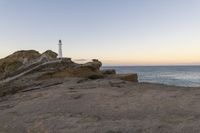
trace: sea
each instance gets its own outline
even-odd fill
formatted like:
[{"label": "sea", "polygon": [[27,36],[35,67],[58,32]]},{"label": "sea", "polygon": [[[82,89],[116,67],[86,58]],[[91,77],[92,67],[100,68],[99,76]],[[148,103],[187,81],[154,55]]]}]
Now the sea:
[{"label": "sea", "polygon": [[115,69],[117,73],[121,74],[132,73],[136,73],[138,74],[139,82],[143,82],[156,83],[170,85],[176,86],[193,87],[200,87],[200,66],[103,66],[102,69]]}]

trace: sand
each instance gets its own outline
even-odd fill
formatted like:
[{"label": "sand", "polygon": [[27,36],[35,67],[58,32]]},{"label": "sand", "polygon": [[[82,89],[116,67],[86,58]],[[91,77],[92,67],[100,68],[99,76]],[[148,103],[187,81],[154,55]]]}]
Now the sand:
[{"label": "sand", "polygon": [[134,83],[111,79],[87,80],[78,78],[62,79],[57,79],[58,83],[51,84],[48,86],[28,88],[18,93],[0,98],[0,133],[200,133],[200,88],[188,88],[146,83]]}]

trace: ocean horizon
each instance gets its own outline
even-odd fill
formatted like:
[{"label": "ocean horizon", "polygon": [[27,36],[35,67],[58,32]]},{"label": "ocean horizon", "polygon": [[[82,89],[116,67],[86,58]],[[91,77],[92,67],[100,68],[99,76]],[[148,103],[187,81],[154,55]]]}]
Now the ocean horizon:
[{"label": "ocean horizon", "polygon": [[115,69],[117,73],[121,74],[132,73],[137,73],[138,75],[139,82],[142,82],[155,83],[168,85],[186,87],[200,87],[200,65],[176,65],[172,66],[103,66],[102,69]]}]

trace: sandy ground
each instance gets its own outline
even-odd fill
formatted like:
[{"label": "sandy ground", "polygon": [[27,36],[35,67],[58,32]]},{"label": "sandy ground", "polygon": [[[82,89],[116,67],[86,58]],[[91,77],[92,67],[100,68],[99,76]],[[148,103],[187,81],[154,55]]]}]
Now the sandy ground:
[{"label": "sandy ground", "polygon": [[118,80],[104,79],[95,80],[73,79],[65,79],[64,82],[52,86],[41,88],[33,88],[33,90],[30,88],[26,91],[0,98],[0,133],[200,133],[200,88],[190,88],[176,87],[144,83],[131,83]]}]

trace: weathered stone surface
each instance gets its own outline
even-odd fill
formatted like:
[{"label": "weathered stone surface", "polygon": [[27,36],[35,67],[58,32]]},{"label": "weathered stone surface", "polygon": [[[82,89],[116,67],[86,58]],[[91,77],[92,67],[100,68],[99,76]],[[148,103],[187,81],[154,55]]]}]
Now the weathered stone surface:
[{"label": "weathered stone surface", "polygon": [[[70,66],[68,65],[66,65],[65,68],[61,69],[59,69],[55,71],[48,73],[46,73],[39,77],[39,79],[43,79],[56,78],[75,77],[82,77],[92,79],[97,79],[102,78],[104,77],[102,73],[100,72],[100,68],[102,64],[101,62],[97,60],[93,60],[92,62],[89,62],[85,64],[81,64],[81,65],[73,63],[75,64]],[[66,58],[65,60],[61,60],[64,62],[68,62],[68,61]]]},{"label": "weathered stone surface", "polygon": [[116,71],[113,69],[104,69],[106,70],[101,70],[101,73],[107,75],[116,74]]},{"label": "weathered stone surface", "polygon": [[138,82],[138,78],[137,74],[115,74],[117,75],[112,75],[112,78],[115,78],[120,79],[126,81],[134,82]]},{"label": "weathered stone surface", "polygon": [[49,60],[54,59],[56,59],[58,55],[58,54],[50,50],[45,51],[44,54],[43,52],[41,56],[46,56]]},{"label": "weathered stone surface", "polygon": [[102,64],[99,60],[95,59],[93,59],[92,62],[87,62],[89,63],[82,64],[82,67],[86,67],[90,68],[94,71],[99,71],[101,66],[102,66]]},{"label": "weathered stone surface", "polygon": [[102,73],[98,70],[93,69],[92,66],[90,66],[84,65],[86,66],[80,65],[82,66],[76,65],[78,66],[67,67],[63,69],[54,71],[54,72],[47,73],[39,77],[39,79],[43,79],[56,78],[74,77],[82,77],[91,79],[95,79],[102,78],[104,77]]},{"label": "weathered stone surface", "polygon": [[[6,68],[2,70],[0,77],[4,80],[0,80],[0,95],[3,95],[12,94],[24,89],[25,89],[30,86],[34,86],[39,82],[47,81],[55,79],[76,78],[93,79],[91,80],[107,77],[111,77],[117,79],[125,80],[128,81],[137,82],[137,76],[136,74],[126,75],[116,75],[116,74],[115,70],[105,70],[101,71],[100,68],[102,64],[99,60],[95,59],[94,59],[90,62],[83,64],[79,64],[75,63],[70,59],[72,58],[67,58],[57,59],[57,54],[54,52],[49,50],[41,54],[39,52],[31,50],[32,51],[21,51],[17,52],[12,55],[9,56],[4,59],[0,60],[0,68]],[[4,67],[4,63],[9,64]]]},{"label": "weathered stone surface", "polygon": [[17,81],[15,85],[22,88],[28,86],[22,92],[0,98],[0,133],[199,133],[200,131],[200,99],[199,101],[200,88],[192,88],[176,87],[152,84],[126,82],[116,79],[85,80],[81,78],[51,79],[40,81],[28,82],[23,80],[27,78],[23,77],[20,85]]},{"label": "weathered stone surface", "polygon": [[[175,87],[156,84],[144,83],[132,83],[137,81],[137,74],[111,74],[103,75],[99,69],[101,64],[98,60],[82,65],[74,63],[68,58],[60,60],[54,60],[46,62],[37,62],[30,65],[25,65],[30,62],[37,60],[40,56],[37,58],[21,58],[19,55],[19,61],[25,66],[22,72],[24,75],[4,84],[0,84],[0,96],[5,96],[0,98],[0,133],[43,133],[48,132],[63,133],[67,132],[72,133],[86,132],[87,133],[120,133],[124,132],[129,133],[144,133],[148,132],[155,133],[181,133],[185,132],[189,133],[200,132],[200,119],[199,121],[200,111],[199,100],[200,88],[179,87]],[[22,64],[10,66],[16,68],[15,67]],[[105,76],[108,78],[100,79],[98,79]],[[97,79],[99,80],[89,80],[91,79]]]},{"label": "weathered stone surface", "polygon": [[32,60],[36,59],[40,57],[40,53],[34,50],[30,50],[24,51],[24,50],[22,51],[18,51],[2,59],[0,59],[0,79],[5,78],[8,74],[13,72],[15,71],[23,65]]},{"label": "weathered stone surface", "polygon": [[32,68],[45,62],[51,61],[52,60],[56,60],[57,54],[54,52],[50,50],[48,50],[42,54],[41,55],[38,51],[32,50],[21,50],[23,51],[18,51],[14,53],[7,57],[0,60],[0,80],[3,79],[10,77],[23,72],[29,69],[33,69]]}]

